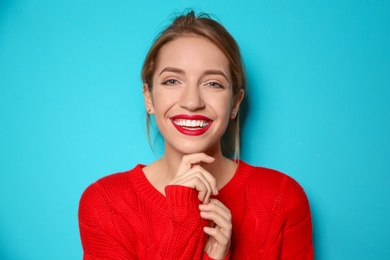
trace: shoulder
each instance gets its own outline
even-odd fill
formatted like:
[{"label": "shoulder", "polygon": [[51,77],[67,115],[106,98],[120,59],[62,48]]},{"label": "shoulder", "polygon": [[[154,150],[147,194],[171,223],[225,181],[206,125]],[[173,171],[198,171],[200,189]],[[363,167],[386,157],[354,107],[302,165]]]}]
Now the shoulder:
[{"label": "shoulder", "polygon": [[142,171],[141,169],[142,165],[138,165],[131,170],[117,173],[106,176],[89,185],[85,190],[82,195],[80,199],[79,209],[79,213],[90,211],[90,212],[105,208],[109,208],[113,210],[119,206],[122,202],[127,200],[127,197],[131,197],[130,195],[134,189],[133,180],[133,176],[137,175],[138,171]]},{"label": "shoulder", "polygon": [[120,191],[124,189],[128,189],[129,185],[132,181],[132,175],[136,174],[136,173],[139,169],[142,166],[138,165],[136,167],[130,170],[116,173],[105,176],[99,179],[87,187],[88,188],[84,191],[83,196],[87,196],[91,193],[101,192],[108,193],[117,193],[117,191]]},{"label": "shoulder", "polygon": [[277,190],[282,187],[286,188],[291,187],[295,189],[301,190],[303,188],[293,178],[286,174],[276,170],[264,167],[254,166],[240,160],[238,171],[245,174],[249,175],[250,183],[253,183],[255,185],[261,185],[263,189],[270,190]]},{"label": "shoulder", "polygon": [[301,210],[305,211],[309,210],[309,203],[305,192],[301,185],[294,179],[288,175],[279,171],[265,167],[253,166],[241,161],[240,164],[240,168],[244,171],[249,172],[248,191],[249,192],[256,196],[262,197],[263,201],[269,203],[268,207],[273,207],[274,209],[281,208],[287,210],[290,208],[301,208]]}]

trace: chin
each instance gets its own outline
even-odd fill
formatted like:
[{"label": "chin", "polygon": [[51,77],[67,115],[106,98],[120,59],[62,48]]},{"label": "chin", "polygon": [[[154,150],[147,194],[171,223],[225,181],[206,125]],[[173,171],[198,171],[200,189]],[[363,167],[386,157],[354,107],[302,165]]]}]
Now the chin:
[{"label": "chin", "polygon": [[180,148],[176,150],[183,154],[187,154],[202,153],[207,153],[206,150],[207,149],[203,149],[194,147],[180,147]]},{"label": "chin", "polygon": [[203,153],[210,155],[214,154],[213,150],[214,151],[217,151],[219,147],[219,145],[216,146],[204,145],[198,143],[194,143],[192,142],[190,143],[182,143],[175,146],[173,146],[173,150],[175,150],[183,154]]}]

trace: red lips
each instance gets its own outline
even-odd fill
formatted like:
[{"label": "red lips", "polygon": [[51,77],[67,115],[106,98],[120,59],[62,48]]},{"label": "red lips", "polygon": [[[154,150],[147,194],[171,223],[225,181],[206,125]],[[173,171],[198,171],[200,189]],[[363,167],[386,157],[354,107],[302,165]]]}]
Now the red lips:
[{"label": "red lips", "polygon": [[214,121],[205,116],[201,115],[194,115],[181,114],[171,117],[170,119],[173,124],[178,131],[183,134],[191,136],[198,136],[204,134],[210,127],[213,122]]}]

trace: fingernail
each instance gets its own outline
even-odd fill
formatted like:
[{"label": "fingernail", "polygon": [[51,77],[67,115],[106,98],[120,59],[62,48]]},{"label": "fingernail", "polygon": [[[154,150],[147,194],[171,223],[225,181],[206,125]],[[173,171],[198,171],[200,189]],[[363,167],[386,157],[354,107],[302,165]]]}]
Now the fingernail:
[{"label": "fingernail", "polygon": [[200,204],[199,207],[199,209],[205,209],[206,207],[206,205],[202,204]]},{"label": "fingernail", "polygon": [[210,228],[209,227],[205,227],[203,228],[205,232],[211,231],[210,230]]}]

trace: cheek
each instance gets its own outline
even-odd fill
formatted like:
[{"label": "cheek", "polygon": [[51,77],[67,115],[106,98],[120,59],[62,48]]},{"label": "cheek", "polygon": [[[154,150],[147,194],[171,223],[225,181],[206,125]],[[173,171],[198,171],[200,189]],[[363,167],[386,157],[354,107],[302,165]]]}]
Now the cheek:
[{"label": "cheek", "polygon": [[233,103],[233,101],[231,97],[229,96],[221,96],[217,97],[211,98],[208,100],[208,102],[221,117],[225,117],[225,116],[229,117]]},{"label": "cheek", "polygon": [[153,103],[155,111],[155,112],[160,113],[166,113],[176,102],[177,104],[177,93],[169,91],[161,91],[155,90],[153,94]]}]

